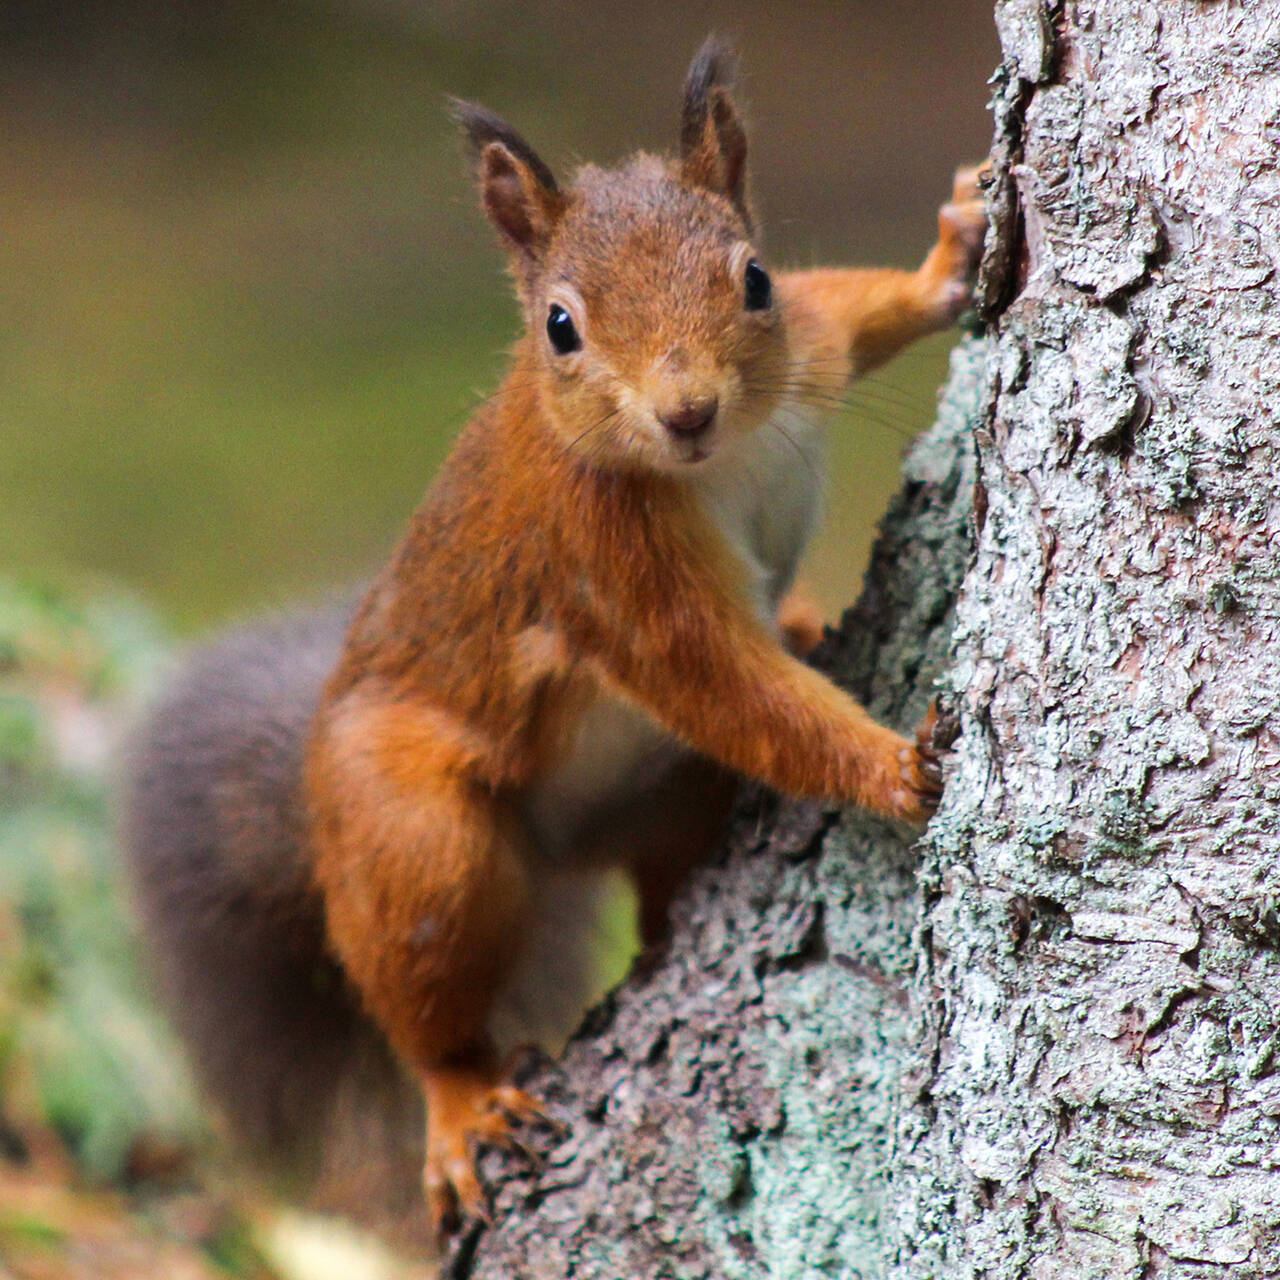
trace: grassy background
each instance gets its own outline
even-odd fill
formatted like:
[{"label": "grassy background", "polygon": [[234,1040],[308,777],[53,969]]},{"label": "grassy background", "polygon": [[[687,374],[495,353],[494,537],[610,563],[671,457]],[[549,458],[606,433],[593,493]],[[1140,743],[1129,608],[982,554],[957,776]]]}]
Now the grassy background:
[{"label": "grassy background", "polygon": [[[684,65],[709,28],[734,33],[743,51],[755,191],[773,262],[918,262],[955,164],[986,152],[985,85],[995,53],[988,0],[705,5],[284,0],[273,4],[178,0],[10,0],[0,21],[5,153],[0,211],[0,566],[121,581],[188,628],[359,576],[379,562],[471,407],[497,381],[517,321],[496,248],[476,204],[441,102],[446,91],[479,99],[511,117],[562,172],[583,156],[608,162],[634,147],[672,144]],[[946,342],[938,340],[858,391],[855,412],[837,428],[828,528],[813,573],[832,608],[854,595],[870,530],[891,487],[904,438],[929,418]]]}]

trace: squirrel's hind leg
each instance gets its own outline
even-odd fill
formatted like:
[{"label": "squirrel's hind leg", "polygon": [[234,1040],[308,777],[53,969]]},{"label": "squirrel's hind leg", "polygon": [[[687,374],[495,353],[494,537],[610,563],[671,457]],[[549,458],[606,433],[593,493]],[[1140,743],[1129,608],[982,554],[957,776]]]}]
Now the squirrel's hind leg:
[{"label": "squirrel's hind leg", "polygon": [[477,1145],[487,1144],[512,1150],[534,1163],[537,1159],[516,1134],[521,1126],[540,1125],[558,1130],[560,1126],[546,1114],[539,1099],[508,1083],[489,1052],[478,1050],[424,1072],[421,1080],[427,1108],[426,1158],[422,1177],[430,1221],[440,1235],[467,1218],[488,1219],[487,1201],[476,1171]]},{"label": "squirrel's hind leg", "polygon": [[329,707],[322,717],[309,760],[316,878],[323,892],[329,940],[368,1011],[421,1088],[427,1102],[427,1147],[424,1180],[434,1225],[441,1228],[461,1213],[482,1215],[484,1206],[474,1166],[474,1147],[481,1141],[511,1144],[511,1122],[537,1113],[537,1103],[506,1088],[490,1035],[494,998],[523,956],[535,913],[528,841],[514,808],[475,782],[453,748],[458,738],[443,715],[427,707],[390,699]]},{"label": "squirrel's hind leg", "polygon": [[825,633],[825,624],[821,608],[806,584],[797,581],[780,602],[777,612],[777,623],[784,646],[794,657],[807,658],[821,642]]}]

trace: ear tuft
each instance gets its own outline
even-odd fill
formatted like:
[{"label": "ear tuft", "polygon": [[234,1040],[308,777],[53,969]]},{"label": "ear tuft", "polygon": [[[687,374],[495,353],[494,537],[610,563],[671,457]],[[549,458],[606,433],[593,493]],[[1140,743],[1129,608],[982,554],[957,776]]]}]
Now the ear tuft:
[{"label": "ear tuft", "polygon": [[681,131],[681,150],[684,155],[695,149],[701,142],[712,91],[716,88],[731,89],[736,79],[737,57],[732,45],[721,35],[713,32],[705,41],[693,60],[686,78]]},{"label": "ear tuft", "polygon": [[497,142],[528,168],[541,186],[554,193],[559,189],[551,171],[519,133],[507,122],[481,105],[452,97],[447,99],[451,117],[463,133],[473,160],[479,160],[489,142]]},{"label": "ear tuft", "polygon": [[726,196],[750,224],[751,220],[746,197],[746,136],[732,98],[731,90],[735,77],[737,59],[731,45],[721,36],[712,34],[705,42],[694,59],[686,79],[681,128],[681,172],[685,181]]},{"label": "ear tuft", "polygon": [[484,208],[510,248],[518,253],[526,266],[539,258],[565,205],[552,172],[522,136],[508,123],[484,107],[458,99],[449,99],[450,114],[462,131],[477,172]]}]

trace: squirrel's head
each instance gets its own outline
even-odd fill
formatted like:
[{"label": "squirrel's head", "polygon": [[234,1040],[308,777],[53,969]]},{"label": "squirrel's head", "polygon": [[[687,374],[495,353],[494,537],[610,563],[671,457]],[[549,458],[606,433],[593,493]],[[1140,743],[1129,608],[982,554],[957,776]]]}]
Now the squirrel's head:
[{"label": "squirrel's head", "polygon": [[515,130],[480,106],[453,104],[475,158],[484,208],[505,242],[527,323],[543,406],[556,431],[576,451],[604,464],[677,471],[718,454],[761,426],[774,408],[786,358],[786,336],[768,273],[759,260],[746,193],[746,137],[730,93],[731,53],[713,36],[696,56],[686,81],[678,159],[639,155],[615,171],[586,166],[565,189]]}]

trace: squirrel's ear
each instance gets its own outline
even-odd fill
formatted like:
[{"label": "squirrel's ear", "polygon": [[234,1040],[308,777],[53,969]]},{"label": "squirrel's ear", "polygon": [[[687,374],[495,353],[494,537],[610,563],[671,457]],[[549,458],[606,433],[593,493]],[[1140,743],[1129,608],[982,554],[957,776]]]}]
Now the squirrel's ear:
[{"label": "squirrel's ear", "polygon": [[681,133],[681,175],[685,182],[712,190],[727,197],[749,223],[750,217],[746,196],[746,135],[730,94],[736,61],[732,48],[719,36],[711,35],[693,60],[686,80]]},{"label": "squirrel's ear", "polygon": [[483,107],[452,98],[449,109],[462,130],[476,165],[484,208],[510,249],[531,262],[538,260],[547,246],[556,222],[563,213],[565,202],[548,167],[510,125]]}]

